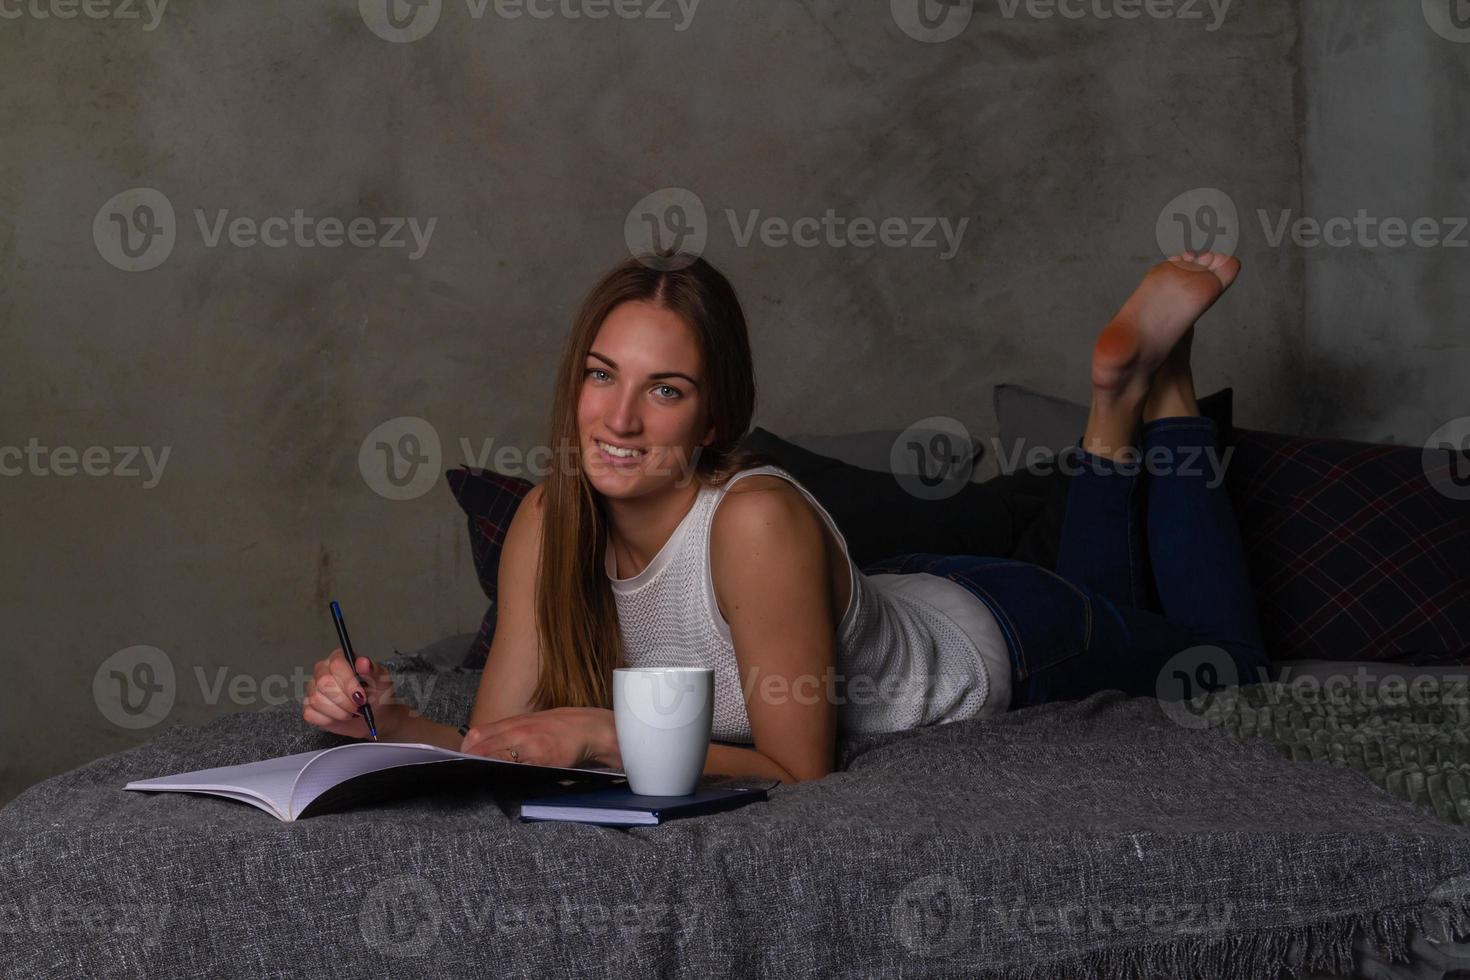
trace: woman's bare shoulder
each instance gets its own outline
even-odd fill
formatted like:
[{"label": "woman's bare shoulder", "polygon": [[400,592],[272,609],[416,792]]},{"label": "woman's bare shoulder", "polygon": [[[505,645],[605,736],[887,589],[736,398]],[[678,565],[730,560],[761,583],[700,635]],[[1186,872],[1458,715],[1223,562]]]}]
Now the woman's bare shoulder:
[{"label": "woman's bare shoulder", "polygon": [[800,497],[800,491],[787,479],[771,474],[755,474],[750,476],[743,477],[728,486],[726,494],[733,494],[766,491],[786,492]]},{"label": "woman's bare shoulder", "polygon": [[755,525],[777,522],[783,525],[795,524],[820,527],[820,521],[804,494],[790,481],[778,476],[767,474],[756,474],[742,478],[727,488],[725,501],[717,505],[713,519],[714,526],[739,534]]}]

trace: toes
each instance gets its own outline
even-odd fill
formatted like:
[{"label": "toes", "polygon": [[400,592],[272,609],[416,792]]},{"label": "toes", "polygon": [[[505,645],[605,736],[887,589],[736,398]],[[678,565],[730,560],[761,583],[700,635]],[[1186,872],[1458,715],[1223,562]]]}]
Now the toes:
[{"label": "toes", "polygon": [[1225,256],[1213,270],[1224,286],[1228,287],[1235,279],[1240,271],[1241,265],[1240,261],[1232,256]]}]

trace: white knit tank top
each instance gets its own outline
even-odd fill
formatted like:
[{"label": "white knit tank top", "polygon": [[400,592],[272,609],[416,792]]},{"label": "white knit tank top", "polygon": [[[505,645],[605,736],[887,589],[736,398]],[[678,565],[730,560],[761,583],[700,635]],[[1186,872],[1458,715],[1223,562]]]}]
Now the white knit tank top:
[{"label": "white knit tank top", "polygon": [[[709,542],[713,513],[729,487],[747,475],[772,474],[788,480],[805,495],[841,543],[852,582],[850,602],[837,628],[836,664],[831,682],[822,677],[817,691],[836,693],[839,731],[849,734],[882,733],[1000,713],[1008,708],[1011,691],[1011,665],[1004,637],[987,606],[962,586],[943,577],[925,573],[864,575],[851,560],[845,540],[826,510],[793,476],[777,466],[761,466],[738,472],[722,487],[701,486],[694,505],[647,567],[631,578],[618,579],[610,542],[606,548],[605,568],[616,600],[627,666],[694,666],[714,669],[715,699],[712,738],[723,742],[754,743],[729,625],[719,611],[710,571]],[[762,678],[755,678],[751,694],[762,692]]]}]

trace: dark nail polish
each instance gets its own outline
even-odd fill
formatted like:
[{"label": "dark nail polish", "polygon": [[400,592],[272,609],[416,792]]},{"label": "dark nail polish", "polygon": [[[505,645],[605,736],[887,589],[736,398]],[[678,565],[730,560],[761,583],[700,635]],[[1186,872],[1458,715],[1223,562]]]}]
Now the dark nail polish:
[{"label": "dark nail polish", "polygon": [[360,705],[364,703],[365,699],[363,693],[360,691],[354,691],[351,696],[356,703]]}]

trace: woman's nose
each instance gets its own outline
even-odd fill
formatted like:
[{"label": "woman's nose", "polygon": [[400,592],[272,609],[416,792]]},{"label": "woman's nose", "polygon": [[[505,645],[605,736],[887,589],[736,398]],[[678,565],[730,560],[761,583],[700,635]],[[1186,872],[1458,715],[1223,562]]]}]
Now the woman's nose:
[{"label": "woman's nose", "polygon": [[641,421],[638,411],[638,405],[635,394],[619,398],[612,407],[612,411],[606,421],[610,430],[616,433],[625,435],[635,433],[641,429]]}]

